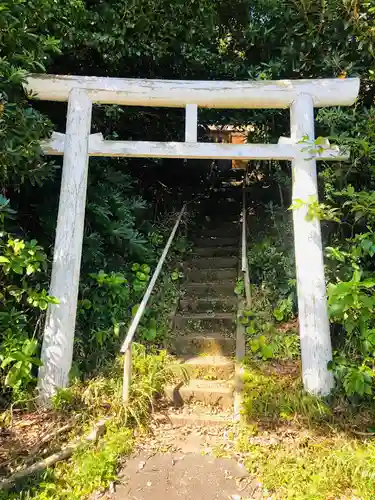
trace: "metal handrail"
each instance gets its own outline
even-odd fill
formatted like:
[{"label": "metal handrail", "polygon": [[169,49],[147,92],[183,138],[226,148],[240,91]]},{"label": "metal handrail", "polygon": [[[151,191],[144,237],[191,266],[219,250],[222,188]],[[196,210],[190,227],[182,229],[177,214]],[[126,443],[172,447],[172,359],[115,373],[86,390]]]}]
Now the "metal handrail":
[{"label": "metal handrail", "polygon": [[250,279],[248,262],[247,253],[247,215],[245,183],[244,184],[242,196],[242,243],[241,247],[242,257],[242,262],[241,266],[244,278],[244,284],[246,301],[246,305],[249,309],[251,306],[251,298]]},{"label": "metal handrail", "polygon": [[129,398],[129,393],[131,378],[132,351],[131,347],[134,336],[156,282],[161,270],[178,227],[181,221],[182,216],[186,209],[186,205],[183,205],[160,258],[145,293],[134,317],[130,325],[126,336],[121,348],[120,352],[125,355],[124,358],[123,386],[123,392],[122,394],[124,403],[126,404]]}]

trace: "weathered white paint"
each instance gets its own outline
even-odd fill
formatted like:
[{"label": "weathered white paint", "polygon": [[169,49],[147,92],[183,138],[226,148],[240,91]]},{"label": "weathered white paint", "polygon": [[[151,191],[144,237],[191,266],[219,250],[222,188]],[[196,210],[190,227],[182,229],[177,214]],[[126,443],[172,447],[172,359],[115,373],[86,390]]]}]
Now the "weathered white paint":
[{"label": "weathered white paint", "polygon": [[198,106],[195,104],[187,104],[185,114],[185,141],[188,142],[195,143],[197,142],[198,112]]},{"label": "weathered white paint", "polygon": [[132,345],[130,344],[124,355],[123,375],[122,397],[124,405],[128,405],[129,399],[131,382],[132,368]]},{"label": "weathered white paint", "polygon": [[50,294],[57,297],[61,302],[57,305],[49,305],[45,326],[41,358],[44,365],[39,369],[39,378],[38,387],[41,400],[46,400],[54,394],[57,388],[65,387],[68,383],[68,377],[72,361],[78,290],[84,225],[88,168],[88,139],[90,135],[92,103],[86,92],[81,89],[72,89],[69,96],[62,176],[50,290]]},{"label": "weathered white paint", "polygon": [[359,78],[337,79],[255,81],[182,81],[114,78],[106,77],[89,77],[69,75],[37,75],[29,76],[24,86],[27,91],[34,91],[40,100],[61,101],[66,101],[72,88],[85,88],[93,102],[110,104],[165,107],[184,107],[188,104],[195,104],[200,107],[213,108],[288,108],[299,94],[310,94],[315,107],[347,105],[352,105],[357,97],[359,89]]},{"label": "weathered white paint", "polygon": [[[333,387],[333,374],[327,370],[327,364],[332,357],[329,322],[327,310],[326,293],[320,223],[318,219],[306,221],[307,205],[293,210],[294,234],[299,320],[301,344],[302,372],[304,387],[310,393],[327,396]],[[292,163],[292,200],[308,201],[311,196],[316,200],[318,196],[316,162],[300,143],[301,152]],[[296,143],[306,136],[314,140],[314,117],[313,98],[308,95],[300,95],[293,103],[290,110],[291,124],[291,139]]]},{"label": "weathered white paint", "polygon": [[[110,141],[104,140],[102,134],[90,134],[88,155],[94,156],[164,158],[209,159],[257,159],[264,160],[268,159],[287,160],[293,160],[300,151],[300,145],[296,145],[290,140],[277,144],[241,144],[207,143],[163,142],[133,141]],[[48,155],[64,155],[64,134],[58,133],[53,133],[51,139],[45,140],[41,144],[44,153]],[[348,152],[333,146],[314,156],[320,160],[348,160]]]},{"label": "weathered white paint", "polygon": [[[39,386],[41,397],[48,398],[58,388],[67,385],[72,356],[86,195],[88,156],[225,159],[292,160],[293,170],[293,198],[308,201],[311,196],[317,196],[316,160],[346,160],[349,153],[326,142],[322,152],[311,151],[307,144],[298,144],[303,137],[314,138],[314,124],[313,107],[353,104],[359,92],[359,79],[286,80],[282,81],[213,82],[123,79],[71,76],[35,75],[30,77],[25,85],[26,90],[36,92],[41,100],[69,101],[67,123],[67,134],[53,134],[51,138],[41,143],[45,154],[64,155],[63,172],[52,275],[51,293],[61,299],[61,303],[50,307],[47,316],[42,352],[43,366],[40,371]],[[294,210],[295,242],[302,357],[304,386],[310,393],[327,394],[333,386],[333,379],[327,368],[327,363],[331,358],[331,349],[325,290],[322,247],[319,221],[305,221],[306,207]],[[90,134],[91,102],[100,103],[148,106],[186,107],[185,143],[116,141],[104,141],[101,134]],[[279,144],[217,144],[197,142],[197,107],[228,108],[291,108],[291,138],[280,138]],[[122,349],[128,354],[125,360],[124,377],[130,380],[131,357],[129,348],[131,341],[129,334]],[[123,388],[128,394],[128,384]]]},{"label": "weathered white paint", "polygon": [[[65,133],[56,132],[54,131],[49,139],[41,140],[40,145],[45,155],[64,155],[65,139]],[[89,153],[90,147],[96,149],[100,148],[104,140],[102,133],[89,134]]]}]

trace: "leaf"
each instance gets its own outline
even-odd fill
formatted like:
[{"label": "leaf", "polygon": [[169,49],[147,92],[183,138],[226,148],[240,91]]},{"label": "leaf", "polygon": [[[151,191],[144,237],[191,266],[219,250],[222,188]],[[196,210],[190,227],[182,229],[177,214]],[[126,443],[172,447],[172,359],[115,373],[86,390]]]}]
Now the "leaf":
[{"label": "leaf", "polygon": [[0,264],[9,263],[10,263],[10,261],[7,257],[3,256],[0,256]]},{"label": "leaf", "polygon": [[254,312],[250,310],[244,310],[242,314],[247,317],[252,317],[254,316]]},{"label": "leaf", "polygon": [[[86,310],[91,309],[92,305],[91,301],[88,299],[83,299],[81,302],[81,304],[82,308]],[[59,303],[58,299],[57,299],[54,297],[50,297],[50,303],[55,303],[53,304]]]},{"label": "leaf", "polygon": [[346,321],[345,319],[344,325],[346,330],[350,335],[352,333],[357,325],[355,320],[354,319],[349,317]]},{"label": "leaf", "polygon": [[136,314],[139,308],[139,304],[140,306],[139,302],[138,304],[136,304],[132,307],[131,314],[132,312],[132,316],[133,318]]},{"label": "leaf", "polygon": [[30,264],[28,264],[26,268],[26,273],[27,275],[31,275],[34,271],[34,266]]},{"label": "leaf", "polygon": [[371,279],[368,279],[362,282],[361,281],[361,285],[367,288],[371,288],[375,286],[375,278]]},{"label": "leaf", "polygon": [[281,321],[283,320],[284,316],[284,315],[283,311],[279,309],[275,309],[273,312],[273,314],[276,319],[276,320]]},{"label": "leaf", "polygon": [[351,281],[355,283],[359,283],[361,279],[362,273],[363,272],[359,269],[355,269],[355,270],[353,274],[352,279]]},{"label": "leaf", "polygon": [[267,360],[273,357],[274,353],[274,346],[272,345],[264,345],[263,347],[262,345],[261,354],[263,359],[266,360]]},{"label": "leaf", "polygon": [[355,380],[355,384],[354,389],[356,393],[362,396],[364,395],[365,389],[365,384],[363,375],[361,374],[362,375],[358,375]]},{"label": "leaf", "polygon": [[1,367],[3,369],[10,364],[15,361],[15,358],[11,355],[10,355],[5,358],[4,358],[2,362]]},{"label": "leaf", "polygon": [[23,274],[23,267],[17,262],[12,262],[11,265],[11,269],[17,274]]},{"label": "leaf", "polygon": [[250,335],[254,335],[256,333],[256,329],[254,325],[252,324],[248,326],[247,325],[246,332]]},{"label": "leaf", "polygon": [[260,348],[259,343],[257,339],[255,339],[250,343],[250,347],[253,353],[257,352],[259,349]]},{"label": "leaf", "polygon": [[146,340],[151,341],[155,339],[157,335],[157,331],[156,327],[152,326],[148,328],[147,328],[143,336]]},{"label": "leaf", "polygon": [[138,280],[134,280],[132,284],[133,288],[135,292],[139,292],[144,291],[147,285],[146,283]]},{"label": "leaf", "polygon": [[355,190],[353,186],[352,185],[348,185],[346,189],[347,194],[352,197],[354,194]]},{"label": "leaf", "polygon": [[258,339],[259,344],[261,347],[265,345],[266,345],[266,337],[263,335],[261,335]]},{"label": "leaf", "polygon": [[138,280],[143,282],[148,280],[148,276],[144,273],[139,271],[139,272],[136,273],[136,276]]},{"label": "leaf", "polygon": [[142,272],[146,274],[149,274],[151,269],[149,268],[151,267],[146,264],[142,264],[141,269]]},{"label": "leaf", "polygon": [[31,340],[26,340],[22,348],[22,352],[27,356],[30,357],[36,352],[38,345],[38,343],[36,339],[29,339]]},{"label": "leaf", "polygon": [[16,386],[21,384],[22,382],[22,373],[21,369],[22,367],[22,362],[19,362],[12,366],[7,375],[5,379],[5,386],[12,387],[16,387]]}]

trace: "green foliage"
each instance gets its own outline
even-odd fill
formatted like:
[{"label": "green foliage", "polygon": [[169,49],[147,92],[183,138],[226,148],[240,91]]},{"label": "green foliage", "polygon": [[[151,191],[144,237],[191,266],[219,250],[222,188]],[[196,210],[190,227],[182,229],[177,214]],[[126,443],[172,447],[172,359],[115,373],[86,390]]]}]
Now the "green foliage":
[{"label": "green foliage", "polygon": [[[238,0],[232,8],[224,0],[192,2],[157,0],[103,2],[99,0],[58,2],[15,0],[1,6],[0,37],[0,182],[19,214],[10,233],[15,241],[31,241],[35,238],[46,248],[52,247],[59,185],[58,169],[41,155],[39,140],[54,128],[63,131],[65,126],[64,109],[55,104],[28,102],[20,86],[29,72],[34,72],[164,78],[263,80],[267,79],[348,76],[360,74],[362,81],[359,103],[351,109],[321,109],[317,114],[317,140],[304,139],[311,152],[318,152],[327,145],[324,137],[351,150],[350,162],[332,166],[322,164],[319,177],[322,202],[315,199],[293,201],[307,206],[307,219],[321,219],[331,256],[327,274],[334,284],[350,281],[353,262],[370,278],[375,269],[371,260],[375,247],[373,243],[374,209],[375,112],[373,108],[374,64],[374,11],[371,2],[326,1],[322,3],[280,0]],[[167,198],[178,200],[175,190],[165,186],[158,192],[160,179],[169,181],[170,173],[161,174],[160,162],[90,160],[87,213],[84,243],[76,360],[85,359],[94,366],[96,353],[100,349],[104,361],[106,345],[112,353],[116,341],[148,281],[149,272],[130,270],[132,261],[154,268],[164,231],[150,227],[151,217],[145,198],[152,202],[155,215]],[[294,264],[289,220],[271,204],[267,208],[273,223],[260,231],[272,230],[267,241],[260,238],[249,255],[253,284],[265,286],[274,316],[283,321],[292,317],[296,310]],[[102,132],[105,137],[162,140],[183,137],[183,121],[181,111],[98,105],[94,107],[93,131]],[[251,142],[276,142],[289,126],[289,116],[282,110],[225,111],[202,110],[202,122],[252,124]],[[256,185],[261,187],[259,199],[276,198],[283,204],[291,199],[290,169],[288,163],[275,161],[256,166]],[[48,305],[46,268],[29,275],[40,280],[33,289],[27,327],[29,339],[32,328],[39,330],[39,313]],[[364,361],[357,330],[347,332],[343,317],[333,316],[335,342],[361,366]],[[145,325],[144,339],[159,338],[160,326],[154,311]],[[101,269],[107,276],[122,276],[128,282],[118,286],[93,279]],[[20,260],[13,259],[12,281],[20,269]],[[171,278],[177,283],[180,271],[174,263]],[[105,291],[110,290],[110,311],[105,310]],[[146,163],[152,172],[149,181],[144,174]],[[243,295],[243,284],[237,282],[236,293]],[[123,309],[122,314],[114,303],[117,298]],[[7,209],[0,204],[0,218]],[[2,262],[2,273],[9,263]]]},{"label": "green foliage", "polygon": [[[109,359],[117,354],[120,343],[125,336],[127,327],[137,311],[150,279],[152,270],[151,266],[145,263],[133,263],[123,270],[125,274],[116,272],[106,273],[102,270],[98,273],[90,273],[89,278],[81,287],[81,292],[79,304],[78,330],[76,334],[76,348],[75,359],[79,366],[79,372],[87,373],[94,369],[96,371],[108,364]],[[173,274],[166,269],[160,275],[148,305],[144,313],[137,331],[137,339],[148,345],[155,344],[160,345],[167,334],[169,327],[169,316],[171,309],[177,298],[177,290]]]},{"label": "green foliage", "polygon": [[35,358],[38,345],[37,341],[34,339],[26,339],[20,347],[19,349],[15,349],[3,350],[6,352],[0,355],[1,365],[1,369],[4,370],[7,368],[7,374],[5,378],[4,386],[19,389],[22,385],[27,386],[27,384],[33,380],[31,373],[34,364],[35,365],[40,366],[41,364],[39,360]]},{"label": "green foliage", "polygon": [[275,346],[272,344],[267,344],[267,340],[264,335],[260,335],[250,341],[250,348],[253,354],[255,354],[265,361],[273,357],[275,349]]},{"label": "green foliage", "polygon": [[84,447],[75,453],[70,464],[55,473],[54,481],[45,484],[43,488],[43,493],[38,495],[36,498],[43,499],[52,499],[69,498],[78,500],[92,493],[108,488],[111,482],[117,478],[117,470],[119,458],[128,455],[133,449],[133,434],[130,429],[113,425],[96,447]]},{"label": "green foliage", "polygon": [[[100,162],[96,159],[90,162],[90,174],[88,184],[88,199],[83,252],[83,270],[90,272],[105,267],[112,271],[128,265],[129,260],[152,258],[152,251],[147,237],[148,231],[152,228],[144,222],[147,215],[148,206],[145,200],[135,193],[136,189],[136,184],[132,178],[115,167],[114,161],[106,160]],[[123,168],[126,168],[126,162],[124,162]]]},{"label": "green foliage", "polygon": [[295,294],[291,293],[286,299],[282,299],[278,302],[276,307],[273,312],[273,314],[277,321],[285,321],[289,319],[293,316],[293,311],[295,298]]},{"label": "green foliage", "polygon": [[242,279],[237,279],[234,291],[235,294],[239,296],[243,296],[244,295],[245,287],[244,280]]},{"label": "green foliage", "polygon": [[123,426],[136,424],[142,426],[147,422],[150,416],[150,411],[158,394],[162,392],[163,386],[172,378],[173,373],[170,367],[170,359],[166,352],[153,349],[147,349],[143,344],[133,343],[132,352],[132,374],[129,403],[125,408],[122,399],[123,356],[118,356],[113,359],[111,365],[107,365],[99,374],[84,381],[76,379],[69,388],[59,390],[53,400],[54,408],[59,410],[83,412],[90,419],[108,415],[114,416],[116,421],[122,422]]},{"label": "green foliage", "polygon": [[372,440],[360,441],[347,435],[337,432],[322,435],[321,429],[314,432],[305,429],[292,440],[284,439],[276,444],[268,444],[266,439],[264,444],[253,445],[245,428],[240,435],[239,450],[246,453],[245,465],[247,469],[257,477],[265,490],[272,494],[271,498],[281,498],[287,500],[325,500],[329,498],[360,498],[364,500],[372,500],[374,483],[373,478],[375,473],[374,444]]},{"label": "green foliage", "polygon": [[[349,397],[364,397],[374,399],[374,374],[372,369],[375,357],[375,324],[373,320],[373,313],[375,305],[374,289],[375,281],[373,272],[361,270],[366,267],[366,262],[371,259],[373,240],[372,232],[365,232],[347,240],[345,252],[338,247],[328,247],[328,251],[331,261],[335,262],[337,267],[335,274],[342,278],[329,284],[327,289],[330,318],[339,333],[338,342],[339,349],[335,352],[334,362],[330,365],[340,385]],[[349,272],[353,272],[350,280]]]},{"label": "green foliage", "polygon": [[280,334],[275,335],[273,338],[273,342],[275,347],[274,352],[274,357],[279,360],[298,359],[300,356],[300,345],[299,332],[294,330],[290,330],[290,331]]},{"label": "green foliage", "polygon": [[41,154],[39,140],[47,136],[51,129],[51,122],[37,110],[29,106],[21,89],[27,73],[44,71],[52,55],[60,52],[58,37],[68,30],[73,23],[80,8],[80,0],[70,0],[63,6],[57,2],[52,3],[46,0],[12,0],[3,2],[1,6],[0,38],[0,184],[4,187],[18,188],[25,183],[40,184],[54,173],[52,165],[47,163]]},{"label": "green foliage", "polygon": [[25,487],[20,496],[11,495],[7,498],[28,498],[36,500],[47,500],[70,499],[79,500],[83,498],[88,498],[90,494],[105,490],[117,477],[118,462],[120,458],[127,455],[132,451],[134,440],[132,430],[115,423],[110,425],[104,437],[100,439],[96,445],[84,445],[75,451],[69,462],[58,464],[55,469],[48,469],[44,474],[39,486]]},{"label": "green foliage", "polygon": [[298,416],[298,418],[307,422],[317,422],[327,420],[331,414],[330,408],[323,402],[320,399],[307,394],[301,389],[301,382],[294,380],[290,377],[286,376],[269,376],[256,369],[247,369],[245,373],[244,384],[245,382],[244,413],[248,419],[265,418],[275,420],[292,420]]},{"label": "green foliage", "polygon": [[39,351],[37,336],[39,332],[35,329],[34,324],[40,320],[49,303],[58,303],[57,299],[48,295],[47,290],[41,286],[40,279],[47,266],[47,258],[41,246],[37,244],[36,240],[27,241],[14,237],[4,229],[8,216],[12,217],[16,213],[10,209],[8,200],[2,197],[2,211],[0,239],[0,338],[1,342],[0,357],[1,364],[0,381],[2,388],[11,388],[16,398],[22,393],[34,379],[35,367],[40,366],[40,362],[38,358]]},{"label": "green foliage", "polygon": [[287,217],[284,210],[271,203],[258,213],[259,226],[253,234],[256,235],[256,240],[251,245],[248,257],[252,283],[265,292],[268,296],[269,301],[273,306],[275,318],[283,316],[280,320],[289,318],[293,316],[296,308],[296,291],[295,268],[293,248],[293,237],[291,219]]},{"label": "green foliage", "polygon": [[298,333],[291,328],[286,331],[278,332],[277,327],[273,322],[268,321],[269,317],[269,312],[259,307],[258,296],[253,293],[253,306],[256,311],[250,310],[244,310],[239,320],[241,324],[245,326],[245,331],[250,354],[249,359],[253,358],[265,361],[272,359],[284,360],[289,359],[298,358],[300,350]]},{"label": "green foliage", "polygon": [[[58,391],[53,400],[54,411],[64,411],[76,414],[77,430],[80,435],[87,433],[93,424],[104,418],[107,420],[107,432],[97,442],[84,444],[75,452],[70,460],[61,462],[23,483],[18,484],[15,493],[8,492],[0,497],[13,499],[26,498],[41,500],[66,498],[81,499],[103,491],[117,478],[119,460],[131,452],[134,444],[134,426],[140,432],[147,424],[150,418],[150,412],[156,399],[160,395],[165,384],[172,379],[173,375],[171,360],[165,351],[147,352],[145,346],[133,343],[132,380],[128,405],[124,408],[122,396],[123,357],[117,357],[106,371],[84,382],[77,380],[68,388]],[[85,425],[80,425],[81,420]]]},{"label": "green foliage", "polygon": [[315,219],[322,220],[333,221],[340,222],[337,216],[338,208],[332,208],[325,204],[319,203],[315,196],[309,196],[306,201],[299,199],[294,199],[292,204],[288,210],[295,210],[304,207],[306,208],[305,220],[309,222]]}]

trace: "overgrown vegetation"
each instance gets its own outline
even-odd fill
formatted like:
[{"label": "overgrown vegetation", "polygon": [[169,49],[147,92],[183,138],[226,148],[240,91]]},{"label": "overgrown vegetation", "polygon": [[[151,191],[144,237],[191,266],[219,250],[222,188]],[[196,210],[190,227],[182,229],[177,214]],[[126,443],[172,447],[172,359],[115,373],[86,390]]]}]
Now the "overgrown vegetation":
[{"label": "overgrown vegetation", "polygon": [[[274,0],[196,1],[134,1],[72,0],[51,3],[45,0],[4,0],[0,7],[0,349],[1,362],[0,377],[2,408],[32,399],[40,352],[44,313],[49,304],[60,299],[47,295],[62,163],[43,157],[38,142],[53,130],[65,131],[65,105],[30,101],[20,87],[28,72],[41,72],[121,77],[195,79],[264,79],[361,76],[361,88],[358,103],[350,109],[322,109],[316,112],[317,134],[337,143],[350,146],[351,156],[347,163],[319,164],[320,200],[300,200],[309,205],[309,217],[321,218],[326,251],[328,294],[335,356],[331,367],[337,380],[337,390],[352,406],[373,404],[374,390],[375,326],[374,322],[375,186],[374,38],[375,8],[371,2],[353,0],[301,1]],[[170,226],[169,216],[202,187],[206,165],[195,161],[183,167],[175,162],[90,159],[87,211],[72,380],[85,381],[114,362],[120,341],[152,272]],[[262,231],[249,256],[258,308],[244,314],[250,349],[258,363],[276,359],[290,360],[297,357],[295,280],[290,225],[286,213],[291,201],[291,171],[287,162],[252,163],[254,198],[267,207],[269,224]],[[106,138],[177,140],[183,138],[184,123],[182,110],[139,109],[116,106],[94,106],[92,132],[102,132]],[[175,296],[174,285],[180,276],[179,262],[187,241],[180,239],[136,339],[150,350],[163,345],[168,331],[168,315]],[[289,116],[284,110],[225,111],[201,110],[200,121],[207,123],[252,125],[249,142],[275,142],[289,130]],[[277,327],[287,321],[289,334]],[[244,284],[239,280],[236,290],[240,295]]]},{"label": "overgrown vegetation", "polygon": [[245,430],[239,442],[240,449],[248,455],[244,462],[251,473],[256,474],[263,487],[263,491],[272,498],[289,500],[310,499],[325,500],[329,498],[359,498],[365,500],[371,500],[374,496],[374,476],[375,472],[374,451],[374,444],[369,440],[361,442],[355,437],[338,431],[326,436],[316,429],[293,434],[293,438],[288,438],[287,431],[277,439],[265,439],[263,444],[251,444],[249,437],[249,431]]},{"label": "overgrown vegetation", "polygon": [[[140,432],[147,426],[153,407],[165,384],[173,377],[169,357],[165,351],[156,351],[148,352],[144,345],[134,343],[133,348],[133,381],[130,392],[128,405],[124,407],[122,399],[122,360],[119,356],[114,364],[105,371],[85,382],[77,381],[69,388],[60,390],[53,398],[53,408],[69,421],[75,414],[75,424],[69,440],[78,434],[84,434],[94,423],[104,419],[108,421],[107,429],[103,437],[96,442],[82,444],[74,453],[70,461],[57,464],[55,468],[44,471],[36,477],[31,476],[20,484],[14,493],[4,493],[0,498],[32,498],[36,500],[68,498],[78,499],[86,498],[92,493],[102,491],[108,487],[110,483],[116,479],[119,466],[119,459],[127,455],[132,451],[134,439],[134,426]],[[13,467],[18,463],[22,463],[22,459],[15,457],[12,462]],[[33,461],[37,460],[39,454],[34,454]],[[40,455],[44,450],[39,450]]]},{"label": "overgrown vegetation", "polygon": [[[337,266],[327,268],[330,281],[328,292],[336,354],[332,364],[338,383],[335,393],[325,400],[305,393],[301,381],[298,331],[296,327],[297,309],[293,262],[293,244],[291,232],[291,215],[286,209],[269,204],[256,209],[249,252],[252,278],[252,309],[244,311],[240,320],[245,329],[248,348],[245,364],[243,414],[247,425],[241,430],[237,444],[239,451],[243,453],[246,467],[259,481],[265,494],[274,499],[296,499],[358,498],[368,500],[374,497],[375,463],[374,459],[373,390],[372,359],[367,357],[368,366],[355,355],[358,347],[356,336],[345,336],[346,321],[357,321],[363,312],[362,300],[372,302],[372,279],[369,271],[362,280],[361,272],[354,267],[337,283]],[[331,312],[347,310],[346,303],[352,306],[350,317]],[[333,246],[326,249],[328,256],[341,251]],[[362,319],[365,323],[370,315],[365,313]],[[351,244],[354,254],[360,250]]]},{"label": "overgrown vegetation", "polygon": [[[325,235],[329,248],[331,286],[329,290],[335,336],[341,343],[333,370],[345,389],[370,398],[367,381],[373,352],[371,317],[364,319],[371,312],[372,234],[373,149],[374,123],[372,110],[374,70],[373,8],[370,2],[332,0],[323,3],[264,0],[239,0],[230,10],[225,2],[167,2],[160,0],[156,5],[146,0],[136,3],[70,0],[63,6],[43,1],[9,0],[2,5],[0,50],[1,54],[1,177],[6,205],[17,211],[16,218],[4,229],[12,238],[27,242],[37,240],[49,253],[53,240],[59,184],[59,166],[42,157],[38,141],[54,128],[63,131],[65,111],[61,106],[27,102],[20,85],[28,71],[36,71],[121,76],[150,77],[254,79],[339,76],[344,77],[360,74],[362,81],[359,103],[351,109],[322,109],[317,114],[318,134],[351,146],[351,162],[319,167],[323,207],[314,205],[313,215],[326,219]],[[152,267],[157,253],[151,237],[151,210],[161,213],[165,207],[170,207],[173,177],[159,168],[161,162],[113,161],[91,160],[82,272],[81,309],[78,322],[78,338],[75,359],[83,372],[96,365],[95,354],[103,344],[110,345],[119,327],[127,319],[115,313],[106,318],[96,294],[109,284],[97,281],[100,272],[131,282],[133,262]],[[93,130],[103,132],[108,139],[123,136],[142,139],[175,139],[183,133],[183,120],[179,111],[125,109],[118,106],[97,106],[94,110]],[[249,141],[273,142],[288,129],[288,116],[282,111],[255,111],[245,115],[236,110],[230,114],[206,111],[201,116],[207,122],[256,123]],[[288,206],[290,198],[289,166],[279,161],[255,165],[259,186],[268,184],[267,196]],[[366,293],[360,293],[359,304],[346,304],[341,311],[334,304],[338,297],[342,303],[344,283],[349,283],[355,271],[361,271],[361,281],[366,281]],[[293,276],[289,274],[274,312],[277,319],[286,319],[294,309]],[[281,249],[271,258],[272,247],[263,241],[264,254],[274,272],[293,258]],[[42,316],[29,311],[27,338],[40,339]],[[47,289],[48,273],[42,268],[38,278],[38,294]],[[3,288],[13,285],[8,272],[6,276],[2,265]],[[147,163],[149,169],[148,180],[136,172]],[[2,311],[8,315],[16,299],[14,294]],[[154,336],[155,324],[151,321],[146,336]],[[137,303],[133,297],[128,302],[128,311]],[[353,390],[353,369],[358,390]]]}]

